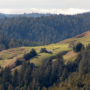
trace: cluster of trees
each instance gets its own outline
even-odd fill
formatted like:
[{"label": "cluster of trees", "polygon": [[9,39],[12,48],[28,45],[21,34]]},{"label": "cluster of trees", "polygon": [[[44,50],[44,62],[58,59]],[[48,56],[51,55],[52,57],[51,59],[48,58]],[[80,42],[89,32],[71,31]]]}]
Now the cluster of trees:
[{"label": "cluster of trees", "polygon": [[[16,41],[15,41],[11,40],[13,42],[9,44],[13,45],[12,44],[12,43],[16,43],[16,42],[17,40],[17,43],[14,47],[18,46],[18,42],[20,46],[21,45],[26,45],[24,46],[29,45],[41,45],[45,44],[54,43],[64,39],[69,38],[86,31],[90,29],[90,13],[85,13],[87,14],[73,15],[74,16],[66,15],[56,15],[44,16],[35,18],[31,17],[24,17],[26,16],[20,17],[4,18],[0,18],[0,33],[5,32],[8,38],[11,39],[11,38],[15,39]],[[24,44],[20,44],[23,42],[25,42]]]},{"label": "cluster of trees", "polygon": [[65,68],[62,58],[59,56],[57,56],[55,63],[53,60],[54,57],[47,60],[45,61],[47,62],[43,62],[44,64],[42,66],[38,67],[33,64],[29,63],[28,61],[23,63],[22,66],[21,70],[19,71],[15,70],[13,74],[11,72],[9,68],[7,66],[6,68],[1,70],[0,75],[0,90],[42,90],[44,86],[45,87],[48,87],[52,85],[57,82],[57,83],[60,82],[66,78],[63,78],[67,76],[65,71],[64,68]]},{"label": "cluster of trees", "polygon": [[73,51],[75,52],[79,52],[84,49],[84,45],[81,43],[77,43],[77,44],[73,46]]},{"label": "cluster of trees", "polygon": [[49,51],[45,48],[41,48],[40,53],[48,53],[52,54],[52,51]]},{"label": "cluster of trees", "polygon": [[37,53],[33,48],[30,52],[24,55],[24,59],[27,60],[28,60],[38,55],[37,54]]},{"label": "cluster of trees", "polygon": [[58,54],[57,56],[49,58],[48,60],[45,60],[41,66],[36,66],[33,64],[27,61],[22,64],[21,70],[18,71],[16,70],[12,73],[8,67],[5,68],[0,70],[0,90],[61,90],[80,90],[84,89],[85,90],[89,90],[89,77],[90,73],[89,69],[90,63],[90,46],[88,46],[88,47],[80,51],[80,53],[77,59],[73,62],[67,63],[69,64],[64,64],[62,56],[62,54]]},{"label": "cluster of trees", "polygon": [[41,44],[33,42],[32,42],[28,40],[16,39],[13,37],[14,38],[10,38],[5,34],[7,33],[1,33],[0,36],[0,51],[11,48],[21,47],[22,46],[37,46]]},{"label": "cluster of trees", "polygon": [[[79,53],[78,57],[74,63],[68,64],[69,68],[70,68],[74,69],[71,71],[74,71],[70,73],[65,81],[58,84],[59,85],[54,85],[48,88],[48,90],[90,90],[90,45],[80,51],[80,55]],[[75,65],[74,66],[74,67],[71,66]],[[47,90],[46,87],[45,90]]]}]

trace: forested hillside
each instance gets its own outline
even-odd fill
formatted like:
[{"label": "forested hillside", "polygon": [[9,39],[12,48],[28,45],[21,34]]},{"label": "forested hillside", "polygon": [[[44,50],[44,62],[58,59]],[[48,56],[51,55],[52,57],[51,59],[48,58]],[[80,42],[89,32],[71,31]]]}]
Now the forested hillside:
[{"label": "forested hillside", "polygon": [[[1,35],[0,42],[0,48],[2,49],[3,46],[3,49],[11,48],[13,47],[24,46],[28,46],[43,45],[51,43],[55,43],[64,39],[69,38],[86,31],[89,30],[90,30],[90,13],[85,13],[87,14],[73,15],[74,16],[66,15],[58,15],[44,16],[35,18],[31,17],[24,17],[26,16],[20,17],[21,16],[9,18],[5,17],[6,18],[0,18],[0,37]],[[4,33],[5,37],[8,39],[8,43],[7,41],[3,41],[2,35],[4,35],[1,33]],[[14,43],[17,41],[17,44]],[[13,39],[15,40],[10,40]]]},{"label": "forested hillside", "polygon": [[0,90],[90,90],[90,31],[83,33],[72,38],[59,42],[59,43],[42,46],[32,47],[23,47],[15,48],[7,50],[4,50],[0,52]]}]

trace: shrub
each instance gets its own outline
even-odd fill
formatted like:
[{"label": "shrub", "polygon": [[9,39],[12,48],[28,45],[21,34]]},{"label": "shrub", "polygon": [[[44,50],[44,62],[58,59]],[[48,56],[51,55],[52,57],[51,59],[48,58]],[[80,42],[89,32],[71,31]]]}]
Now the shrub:
[{"label": "shrub", "polygon": [[79,43],[73,47],[73,51],[76,52],[80,52],[83,47],[84,47],[82,43]]},{"label": "shrub", "polygon": [[24,59],[27,60],[31,59],[32,58],[37,55],[37,53],[33,48],[30,52],[24,55]]},{"label": "shrub", "polygon": [[52,55],[52,51],[45,50],[47,49],[45,48],[41,48],[40,53],[51,53]]},{"label": "shrub", "polygon": [[47,52],[46,48],[41,48],[40,53],[47,53]]}]

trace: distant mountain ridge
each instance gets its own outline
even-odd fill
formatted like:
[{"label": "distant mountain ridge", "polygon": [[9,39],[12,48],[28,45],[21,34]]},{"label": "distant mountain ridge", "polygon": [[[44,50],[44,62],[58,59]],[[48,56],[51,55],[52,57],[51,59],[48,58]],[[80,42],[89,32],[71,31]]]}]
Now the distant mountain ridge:
[{"label": "distant mountain ridge", "polygon": [[0,18],[4,18],[6,17],[10,18],[13,17],[39,17],[44,16],[57,15],[61,15],[59,14],[66,15],[78,15],[79,14],[90,13],[90,12],[89,8],[88,10],[86,9],[80,9],[76,8],[78,9],[73,8],[65,9],[42,9],[33,8],[29,9],[0,9]]},{"label": "distant mountain ridge", "polygon": [[6,14],[0,13],[0,18],[5,18],[5,17],[9,18],[16,17],[37,17],[46,16],[50,16],[52,14],[43,14],[35,13],[25,14],[27,13],[21,14]]}]

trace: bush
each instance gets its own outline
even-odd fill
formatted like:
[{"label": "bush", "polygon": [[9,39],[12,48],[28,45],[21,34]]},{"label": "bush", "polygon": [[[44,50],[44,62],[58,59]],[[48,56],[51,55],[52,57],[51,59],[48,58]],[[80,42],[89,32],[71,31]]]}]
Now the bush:
[{"label": "bush", "polygon": [[52,54],[52,51],[45,50],[47,49],[45,48],[41,48],[40,53],[48,53]]},{"label": "bush", "polygon": [[40,53],[47,53],[47,52],[46,48],[41,48]]},{"label": "bush", "polygon": [[76,52],[80,52],[83,47],[84,47],[82,43],[79,43],[73,47],[73,51]]},{"label": "bush", "polygon": [[32,58],[37,55],[37,53],[33,48],[30,52],[24,55],[24,59],[27,60],[31,59]]}]

